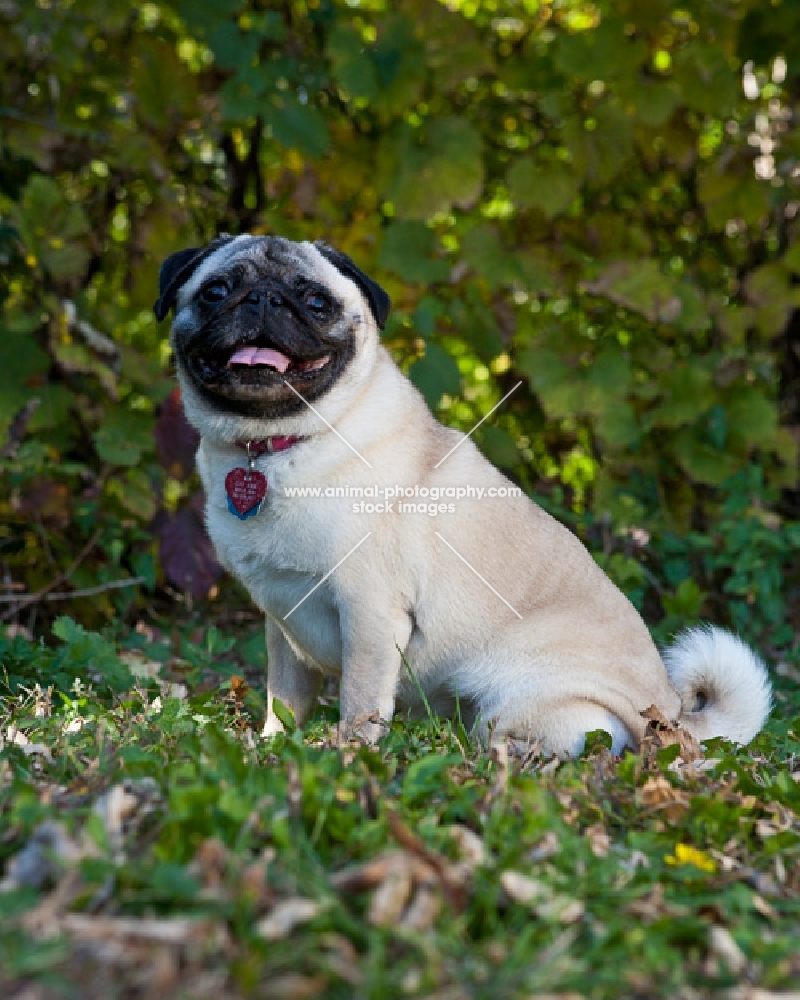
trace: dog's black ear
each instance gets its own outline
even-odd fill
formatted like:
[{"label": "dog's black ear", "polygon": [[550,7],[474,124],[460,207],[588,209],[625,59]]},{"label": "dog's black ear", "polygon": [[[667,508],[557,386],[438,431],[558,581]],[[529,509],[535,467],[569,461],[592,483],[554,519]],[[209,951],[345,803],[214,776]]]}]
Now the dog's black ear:
[{"label": "dog's black ear", "polygon": [[159,297],[153,308],[157,321],[161,322],[175,303],[179,289],[191,276],[200,264],[205,259],[221,247],[232,241],[235,238],[227,234],[221,234],[204,247],[187,248],[170,255],[161,266],[159,274]]},{"label": "dog's black ear", "polygon": [[344,275],[354,281],[364,295],[380,329],[384,329],[391,304],[390,298],[386,291],[357,267],[350,257],[327,244],[319,239],[314,245],[324,257]]}]

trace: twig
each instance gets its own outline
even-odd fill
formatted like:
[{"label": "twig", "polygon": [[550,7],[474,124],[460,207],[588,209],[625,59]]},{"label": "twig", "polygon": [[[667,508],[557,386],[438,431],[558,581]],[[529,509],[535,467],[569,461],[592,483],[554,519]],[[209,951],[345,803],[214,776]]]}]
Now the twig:
[{"label": "twig", "polygon": [[92,587],[73,591],[41,594],[0,595],[0,603],[20,602],[33,603],[33,598],[43,601],[57,601],[92,596],[108,590],[143,584],[147,582],[144,577],[133,577],[112,581]]},{"label": "twig", "polygon": [[30,420],[40,405],[41,401],[39,397],[33,397],[15,414],[8,428],[6,442],[0,451],[0,458],[5,459],[13,458],[26,434]]},{"label": "twig", "polygon": [[21,122],[50,131],[56,132],[66,135],[98,141],[105,141],[108,136],[104,133],[78,127],[74,127],[44,120],[31,116],[9,107],[0,107],[0,117]]},{"label": "twig", "polygon": [[50,593],[42,599],[46,601],[54,601],[93,596],[108,590],[140,585],[147,582],[144,577],[133,577],[108,582],[93,587],[67,592]]}]

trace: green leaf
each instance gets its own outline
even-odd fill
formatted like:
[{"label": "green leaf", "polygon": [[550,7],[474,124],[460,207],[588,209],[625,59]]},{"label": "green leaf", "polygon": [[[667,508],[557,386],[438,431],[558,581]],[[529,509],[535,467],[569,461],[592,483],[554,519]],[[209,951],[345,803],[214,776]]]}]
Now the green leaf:
[{"label": "green leaf", "polygon": [[674,79],[680,90],[681,102],[694,110],[717,117],[725,116],[731,112],[736,103],[740,86],[739,70],[730,64],[723,48],[719,45],[693,40],[681,47],[676,54],[674,62]]},{"label": "green leaf", "polygon": [[325,155],[330,145],[330,138],[326,121],[320,112],[310,105],[301,103],[296,97],[286,94],[281,96],[273,96],[272,101],[263,108],[264,120],[271,129],[273,137],[288,148],[295,148],[309,157],[317,159]]},{"label": "green leaf", "polygon": [[658,80],[654,81],[638,78],[632,83],[630,95],[635,105],[635,114],[638,121],[644,125],[653,128],[658,128],[664,125],[670,117],[680,102],[680,93],[677,87],[670,82]]},{"label": "green leaf", "polygon": [[8,329],[0,327],[0,389],[21,389],[31,377],[43,375],[47,372],[51,364],[49,356],[38,344],[32,335],[10,333]]},{"label": "green leaf", "polygon": [[476,283],[468,283],[464,296],[451,301],[449,308],[449,315],[452,325],[479,356],[488,363],[504,350],[504,342],[499,329],[497,318],[492,308],[484,302],[481,291]]},{"label": "green leaf", "polygon": [[587,732],[585,736],[583,750],[581,756],[585,757],[593,755],[603,750],[611,750],[613,743],[613,739],[610,733],[599,729]]},{"label": "green leaf", "polygon": [[671,447],[678,462],[693,481],[714,486],[722,484],[741,468],[741,462],[737,458],[706,443],[691,429],[687,428],[680,431],[672,438]]},{"label": "green leaf", "polygon": [[408,766],[403,781],[402,792],[403,798],[407,801],[423,800],[440,791],[446,784],[446,772],[452,767],[462,763],[462,759],[460,755],[429,754],[424,757],[414,761]]},{"label": "green leaf", "polygon": [[560,34],[555,47],[555,67],[570,80],[591,81],[597,79],[605,80],[623,76],[638,76],[640,68],[649,57],[649,47],[643,40],[631,37],[630,33],[626,33],[626,24],[623,18],[604,17],[600,24],[592,30]]},{"label": "green leaf", "polygon": [[523,250],[516,255],[521,272],[523,285],[531,294],[554,294],[564,285],[559,269],[558,257],[551,251],[542,247]]},{"label": "green leaf", "polygon": [[81,670],[86,679],[107,684],[113,690],[118,692],[128,690],[133,686],[134,680],[130,670],[118,657],[114,645],[97,633],[90,632],[66,615],[56,619],[52,627],[53,634],[63,642],[53,669]]},{"label": "green leaf", "polygon": [[326,53],[331,62],[332,74],[339,88],[350,98],[361,98],[373,103],[378,96],[378,87],[376,70],[359,32],[347,25],[337,23],[327,38]]},{"label": "green leaf", "polygon": [[377,102],[378,112],[390,120],[405,110],[413,108],[420,99],[427,76],[424,45],[417,32],[417,24],[404,14],[397,10],[378,19],[378,36],[372,52],[380,90]]},{"label": "green leaf", "polygon": [[81,205],[67,201],[58,185],[51,179],[41,174],[34,174],[27,183],[20,202],[12,211],[22,239],[29,253],[33,255],[45,271],[58,280],[82,277],[88,264],[90,254],[84,240],[90,230],[88,220]]},{"label": "green leaf", "polygon": [[411,365],[408,374],[412,382],[421,391],[431,409],[437,408],[443,394],[455,395],[459,393],[461,386],[461,377],[457,364],[450,354],[436,343],[427,342],[425,356],[418,359]]},{"label": "green leaf", "polygon": [[484,170],[482,157],[483,141],[477,129],[463,117],[443,116],[431,119],[419,130],[403,127],[383,140],[380,150],[380,182],[388,199],[393,202],[400,218],[426,220],[438,212],[449,210],[454,205],[464,209],[470,208],[480,195],[483,187]]},{"label": "green leaf", "polygon": [[[137,113],[148,126],[162,129],[167,127],[171,121],[190,116],[195,96],[194,80],[187,67],[177,56],[174,46],[162,39],[139,36],[134,65],[133,80]],[[169,101],[164,100],[165,93],[169,93]]]},{"label": "green leaf", "polygon": [[585,399],[585,388],[582,376],[561,354],[549,349],[528,348],[519,353],[516,367],[529,378],[532,387],[541,400],[544,408],[548,415],[554,418],[570,416],[582,412]]},{"label": "green leaf", "polygon": [[436,257],[436,240],[435,233],[421,222],[409,221],[394,222],[388,227],[384,236],[378,260],[380,266],[398,275],[404,280],[409,282],[432,283],[446,280],[450,269],[446,261]]},{"label": "green leaf", "polygon": [[449,302],[431,295],[426,295],[420,299],[413,316],[413,330],[422,337],[430,337],[435,331],[439,317],[447,314]]},{"label": "green leaf", "polygon": [[598,353],[592,362],[587,375],[587,385],[603,396],[617,400],[628,394],[633,379],[633,375],[629,360],[620,347],[612,344],[607,344]]},{"label": "green leaf", "polygon": [[481,429],[480,442],[482,450],[493,464],[502,468],[510,468],[520,463],[520,454],[514,439],[504,428],[484,424]]},{"label": "green leaf", "polygon": [[463,257],[477,274],[484,279],[493,288],[519,281],[522,275],[516,256],[507,252],[502,245],[498,231],[493,225],[481,224],[466,232],[462,239],[461,252]]},{"label": "green leaf", "polygon": [[114,465],[130,466],[138,464],[144,452],[152,451],[154,447],[154,426],[152,416],[134,412],[123,406],[116,406],[107,413],[100,427],[93,436],[95,448],[102,459]]},{"label": "green leaf", "polygon": [[647,427],[677,427],[694,422],[714,404],[716,393],[713,385],[710,371],[703,364],[686,362],[678,365],[661,377],[661,385],[663,402],[648,413],[645,421]]},{"label": "green leaf", "polygon": [[277,698],[272,698],[272,708],[276,716],[284,728],[285,732],[289,734],[293,733],[296,728],[296,722],[294,714],[286,705]]},{"label": "green leaf", "polygon": [[39,399],[40,405],[34,413],[29,424],[30,431],[34,432],[56,428],[62,430],[74,429],[70,416],[72,410],[78,401],[74,393],[63,385],[46,385],[26,391],[26,398],[33,396]]},{"label": "green leaf", "polygon": [[732,169],[728,164],[721,162],[700,172],[697,186],[698,198],[704,207],[710,224],[717,230],[724,230],[729,220],[740,219],[750,226],[758,226],[769,212],[769,187],[754,177],[751,163],[747,162],[747,170]]},{"label": "green leaf", "polygon": [[435,81],[436,91],[447,95],[465,81],[479,78],[494,71],[495,65],[492,49],[486,43],[480,32],[456,9],[449,9],[444,5],[428,5],[425,10],[425,56],[419,61],[426,63]]},{"label": "green leaf", "polygon": [[107,488],[110,495],[116,496],[123,508],[142,521],[150,521],[156,513],[158,498],[155,492],[150,478],[143,469],[136,468],[126,469],[122,476],[109,481]]},{"label": "green leaf", "polygon": [[637,443],[641,437],[642,429],[635,412],[629,403],[611,397],[607,399],[602,407],[595,411],[595,429],[598,435],[605,445],[610,449],[619,451]]},{"label": "green leaf", "polygon": [[681,620],[692,622],[699,618],[706,594],[693,579],[687,578],[680,583],[673,596],[665,593],[662,597],[662,603],[666,612],[677,617]]},{"label": "green leaf", "polygon": [[753,387],[737,390],[728,397],[725,404],[726,419],[732,447],[740,451],[746,451],[754,447],[767,447],[773,442],[778,429],[778,411],[775,402],[767,397],[762,390]]},{"label": "green leaf", "polygon": [[242,68],[251,66],[259,50],[260,40],[257,34],[243,32],[235,22],[219,22],[207,34],[208,43],[214,54],[214,60],[222,68],[236,71]]},{"label": "green leaf", "polygon": [[506,176],[512,199],[517,206],[524,209],[534,207],[538,209],[548,218],[553,218],[565,212],[572,204],[580,189],[580,178],[574,175],[568,165],[560,164],[541,165],[532,157],[525,157],[514,162]]},{"label": "green leaf", "polygon": [[633,153],[633,123],[630,116],[614,104],[605,103],[595,110],[590,118],[572,116],[564,125],[564,143],[571,153],[574,169],[585,175],[588,181],[595,185],[605,185],[614,179]]},{"label": "green leaf", "polygon": [[653,259],[631,260],[614,260],[594,282],[586,282],[586,290],[596,295],[602,296],[623,307],[639,313],[652,322],[673,322],[680,316],[682,305],[681,299],[676,295],[673,281],[662,273],[659,263]]}]

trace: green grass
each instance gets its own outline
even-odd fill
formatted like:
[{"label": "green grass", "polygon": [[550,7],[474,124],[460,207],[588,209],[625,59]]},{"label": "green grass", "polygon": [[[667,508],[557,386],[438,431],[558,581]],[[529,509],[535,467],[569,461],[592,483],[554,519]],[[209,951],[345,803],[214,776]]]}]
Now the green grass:
[{"label": "green grass", "polygon": [[[709,996],[742,983],[782,992],[800,984],[800,795],[798,749],[800,695],[783,691],[767,730],[746,750],[716,741],[707,746],[705,770],[681,768],[670,747],[612,758],[598,734],[581,760],[559,763],[535,754],[484,753],[450,722],[395,723],[377,748],[335,745],[335,705],[328,702],[308,729],[258,743],[259,693],[238,679],[209,683],[210,651],[226,647],[219,633],[194,644],[195,659],[167,658],[165,674],[190,681],[188,698],[173,698],[153,680],[133,685],[111,643],[63,624],[55,651],[19,639],[0,642],[5,678],[0,711],[0,861],[7,875],[0,897],[0,997],[111,999],[118,997],[424,998],[489,1000],[567,993],[591,998]],[[46,694],[47,677],[61,686]]]}]

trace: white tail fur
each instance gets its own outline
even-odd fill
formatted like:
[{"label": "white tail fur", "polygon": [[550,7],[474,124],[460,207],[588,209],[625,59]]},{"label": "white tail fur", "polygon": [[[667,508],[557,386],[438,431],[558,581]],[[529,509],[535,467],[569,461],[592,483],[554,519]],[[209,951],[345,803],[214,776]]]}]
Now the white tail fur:
[{"label": "white tail fur", "polygon": [[766,667],[759,657],[740,639],[724,629],[712,626],[701,626],[682,632],[662,655],[668,674],[682,701],[681,723],[699,740],[720,736],[741,744],[748,744],[761,729],[772,707],[772,691]]}]

